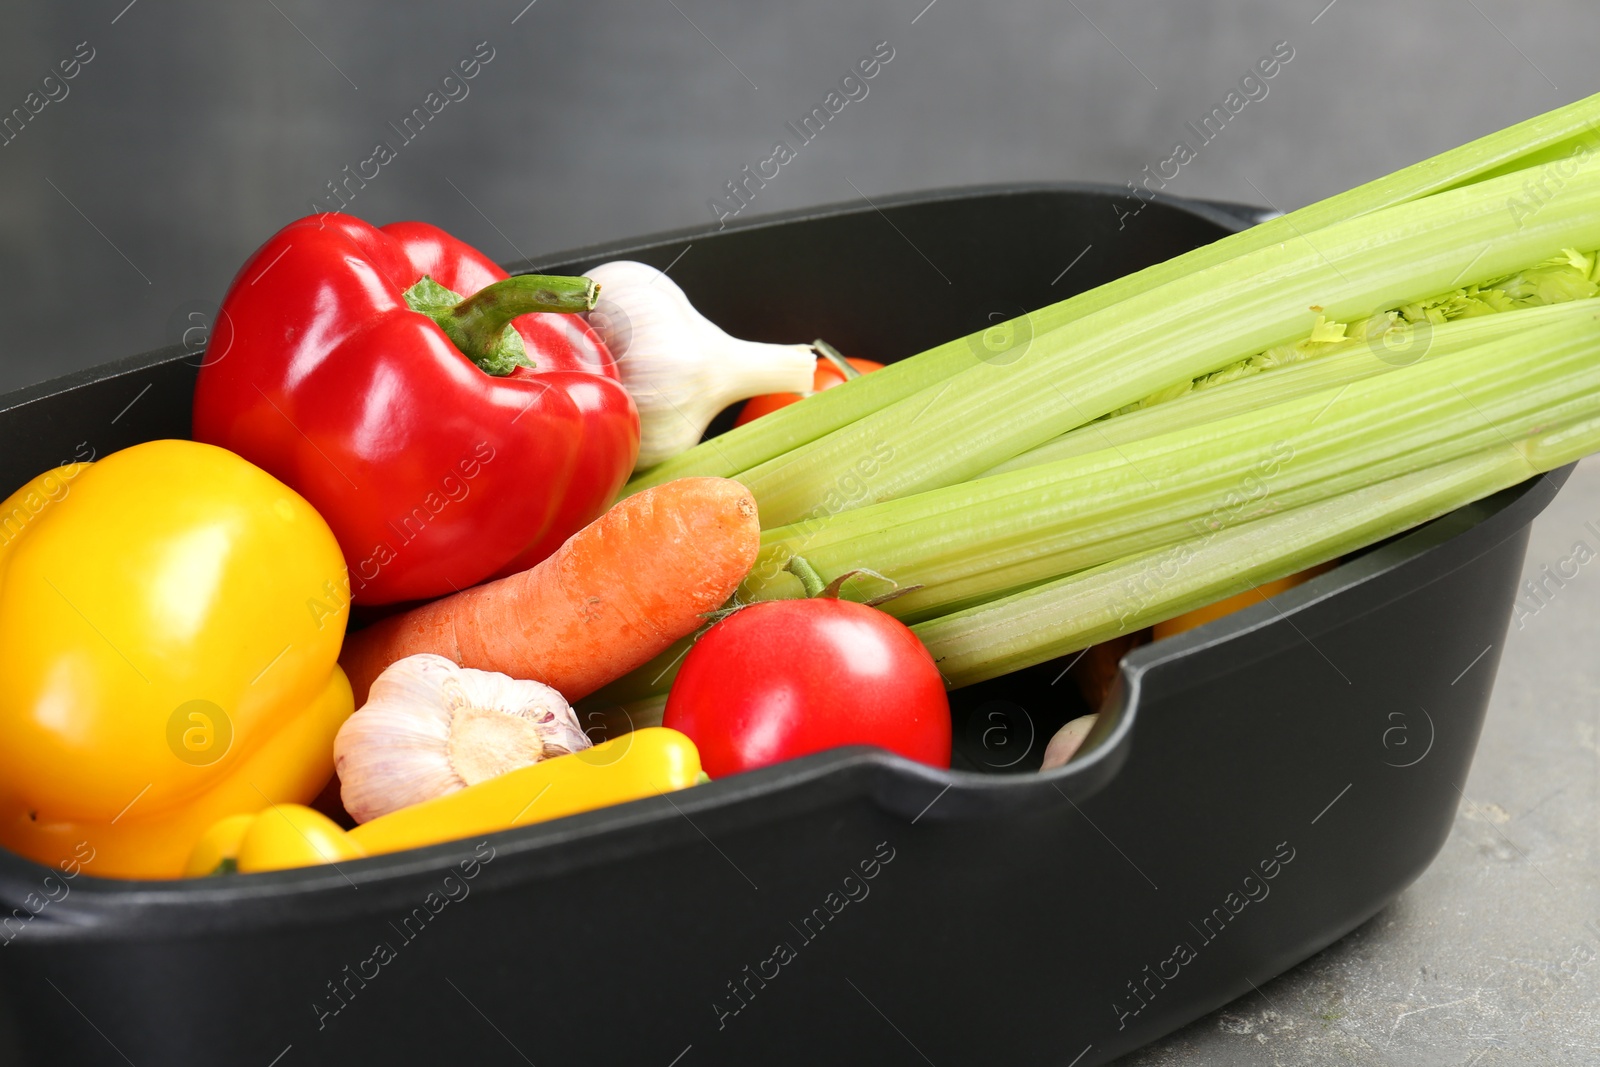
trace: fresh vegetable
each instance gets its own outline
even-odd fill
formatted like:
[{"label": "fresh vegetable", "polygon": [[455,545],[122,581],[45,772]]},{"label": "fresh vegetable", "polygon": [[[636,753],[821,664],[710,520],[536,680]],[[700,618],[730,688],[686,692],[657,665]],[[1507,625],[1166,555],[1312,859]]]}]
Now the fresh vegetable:
[{"label": "fresh vegetable", "polygon": [[[742,474],[769,526],[812,521],[838,522],[852,509],[958,483],[1059,435],[1174,383],[1225,367],[1241,358],[1307,337],[1319,320],[1349,322],[1528,268],[1575,248],[1600,248],[1600,150],[1577,162],[1562,191],[1528,216],[1506,210],[1508,200],[1521,194],[1526,177],[1516,173],[1329,226],[1310,240],[1297,240],[1252,252],[1086,316],[1071,328],[1035,337],[1027,354],[1011,363],[981,365]],[[831,506],[840,473],[879,449],[891,452],[862,493]]]},{"label": "fresh vegetable", "polygon": [[1090,714],[1073,719],[1057,730],[1052,736],[1045,749],[1040,770],[1045,771],[1066,765],[1077,755],[1098,720],[1098,714]]},{"label": "fresh vegetable", "polygon": [[949,767],[952,743],[949,704],[940,674],[928,652],[904,625],[875,608],[829,596],[813,596],[807,599],[778,601],[742,608],[713,625],[688,652],[669,694],[662,723],[693,738],[708,774],[714,778],[845,745],[874,745],[933,766]]},{"label": "fresh vegetable", "polygon": [[[920,620],[972,605],[1025,586],[1182,539],[1196,530],[1330,497],[1424,466],[1518,440],[1535,427],[1577,417],[1600,402],[1600,330],[1593,314],[1580,307],[1572,313],[1546,307],[1502,312],[1506,318],[1521,317],[1526,327],[1508,338],[1244,413],[1082,455],[768,531],[759,561],[742,593],[747,600],[792,595],[794,580],[780,571],[789,557],[801,553],[828,581],[851,568],[871,567],[901,584],[922,587],[886,607],[897,616]],[[1600,209],[1590,224],[1600,230]]]},{"label": "fresh vegetable", "polygon": [[[1394,311],[1343,330],[1343,324],[1323,324],[1326,332],[1347,334],[1325,343],[1304,342],[1265,353],[1195,382],[1186,381],[1113,416],[1090,422],[993,468],[980,478],[1116,447],[1185,427],[1193,427],[1399,369],[1424,359],[1435,359],[1480,345],[1509,340],[1534,325],[1575,320],[1594,314],[1594,309],[1580,304],[1600,289],[1563,255],[1560,266],[1539,268],[1503,281],[1521,286],[1527,274],[1542,275],[1555,270],[1571,282],[1549,294],[1563,300],[1533,314],[1511,316],[1493,313],[1475,299],[1464,306],[1480,309],[1466,317],[1444,318],[1442,312],[1437,326],[1427,318],[1411,324]],[[1539,307],[1537,291],[1533,301],[1517,300],[1521,306]],[[1505,290],[1489,290],[1490,295],[1503,296]]]},{"label": "fresh vegetable", "polygon": [[[254,816],[238,841],[233,867],[241,874],[289,869],[307,865],[306,857],[316,857],[309,862],[334,863],[362,858],[366,853],[344,829],[320,812],[297,804],[274,805]],[[190,867],[198,867],[199,859],[191,859]]]},{"label": "fresh vegetable", "polygon": [[482,254],[430,225],[401,222],[378,229],[345,214],[329,213],[291,223],[262,246],[242,268],[226,296],[195,387],[195,438],[229,448],[293,486],[323,513],[345,553],[355,603],[378,604],[439,596],[490,578],[527,569],[604,510],[635,461],[638,418],[606,347],[578,316],[594,303],[594,285],[587,280],[528,276],[510,279]]},{"label": "fresh vegetable", "polygon": [[637,404],[640,418],[639,467],[651,467],[698,444],[713,418],[724,408],[737,401],[767,393],[805,389],[813,374],[813,349],[809,346],[758,343],[734,339],[698,313],[677,284],[655,267],[631,261],[614,261],[595,268],[586,275],[601,286],[603,296],[589,319],[617,360],[623,382]]},{"label": "fresh vegetable", "polygon": [[[1070,333],[1089,332],[1075,325],[1096,314],[1251,253],[1278,248],[1305,248],[1320,230],[1388,208],[1528,169],[1537,199],[1521,186],[1500,196],[1500,207],[1519,222],[1538,214],[1533,209],[1564,177],[1533,172],[1533,167],[1566,166],[1596,149],[1595,127],[1600,124],[1600,95],[1534,118],[1310,206],[1295,211],[1027,315],[1016,329],[985,331],[947,343],[861,379],[733,431],[637,476],[624,491],[635,492],[673,478],[696,475],[738,476],[788,452],[800,443],[816,441],[913,396],[924,404],[940,398],[957,373],[971,370],[1000,375],[1010,363],[1028,361]],[[1176,324],[1190,338],[1203,331],[1157,306],[1154,320]],[[955,433],[949,447],[960,448],[984,422]],[[995,418],[1013,418],[1016,412],[1006,406],[988,413]],[[1107,358],[1124,364],[1130,357],[1113,355]],[[1470,244],[1470,234],[1461,233],[1461,245]],[[772,522],[789,521],[775,513]]]},{"label": "fresh vegetable", "polygon": [[237,824],[219,825],[199,840],[188,868],[190,875],[211,874],[231,860],[239,873],[285,869],[383,854],[491,833],[686,788],[701,780],[701,767],[694,745],[680,733],[656,727],[638,730],[577,753],[547,759],[369,821],[348,832],[309,808],[281,804],[260,813],[236,839]]},{"label": "fresh vegetable", "polygon": [[[416,223],[377,230],[341,216],[304,220],[278,234],[236,280],[196,391],[196,431],[254,456],[327,508],[334,530],[270,475],[183,456],[157,488],[158,464],[67,468],[13,496],[0,555],[0,638],[17,741],[0,758],[0,843],[48,860],[72,843],[93,843],[106,873],[280,869],[450,840],[691,784],[702,763],[719,776],[844,744],[875,744],[941,767],[950,762],[949,686],[965,685],[1084,648],[1213,616],[1344,554],[1600,448],[1600,303],[1600,108],[1599,96],[1030,316],[1024,328],[958,341],[747,422],[708,447],[689,447],[728,399],[732,343],[650,267],[607,264],[618,299],[594,316],[627,358],[619,373],[598,335],[571,315],[595,305],[595,279],[502,278],[483,257]],[[374,604],[438,594],[496,576],[509,576],[386,620],[350,640],[344,659],[372,712],[341,734],[350,804],[366,822],[350,832],[297,802],[313,795],[352,697],[334,660],[350,594]],[[683,652],[659,727],[589,748],[566,703],[600,687],[654,700]],[[645,464],[623,502],[591,524],[636,456],[637,414],[619,375],[647,406]],[[90,529],[128,526],[145,539],[96,570]],[[881,581],[901,594],[882,611],[833,596],[852,574],[860,598]],[[1090,731],[1077,719],[1046,747],[1046,767],[1071,759]],[[117,511],[107,470],[142,472]],[[153,724],[187,771],[152,763]],[[242,663],[282,640],[282,651],[246,682]],[[148,783],[113,815],[108,799],[142,779]],[[701,358],[681,362],[681,338],[697,338]],[[352,590],[332,534],[357,570]],[[686,645],[706,613],[722,619]],[[308,609],[294,625],[280,600]]]},{"label": "fresh vegetable", "polygon": [[191,851],[183,872],[183,877],[196,877],[236,872],[240,845],[246,832],[251,828],[256,818],[256,811],[223,818],[206,830]]},{"label": "fresh vegetable", "polygon": [[[739,594],[747,601],[795,596],[786,561],[801,554],[827,579],[867,567],[916,590],[885,607],[934,642],[958,633],[961,670],[945,673],[954,685],[1037,661],[1034,651],[1079,649],[1260,583],[1250,582],[1193,602],[1170,600],[1169,554],[1290,511],[1328,520],[1326,551],[1264,577],[1272,580],[1349,551],[1394,517],[1428,512],[1377,496],[1357,528],[1330,520],[1339,502],[1424,469],[1473,462],[1509,444],[1559,456],[1541,437],[1562,429],[1569,445],[1600,401],[1600,337],[1591,300],[1600,289],[1600,262],[1588,252],[1600,239],[1600,96],[1295,215],[1287,233],[1271,223],[1146,274],[1031,315],[1030,348],[946,374],[941,350],[912,358],[932,384],[875,408],[864,385],[894,374],[896,366],[759,421],[783,425],[792,449],[735,472],[757,497],[767,529],[760,560]],[[1089,578],[1131,564],[1116,628],[1106,630],[1042,590],[1108,590]],[[671,471],[744,464],[754,451],[739,443],[777,438],[734,431],[715,442],[722,459],[686,456]],[[854,422],[813,432],[800,416],[810,409],[822,427],[854,389]],[[1212,582],[1247,573],[1256,557],[1213,557]],[[637,700],[649,696],[644,680],[629,677],[613,688]]]},{"label": "fresh vegetable", "polygon": [[342,725],[333,747],[344,809],[359,823],[455,791],[540,760],[579,751],[591,745],[570,708],[557,690],[538,682],[516,680],[498,673],[462,668],[438,655],[411,655],[387,667],[372,684],[368,701]]},{"label": "fresh vegetable", "polygon": [[[1308,359],[1313,359],[1363,344],[1384,364],[1403,366],[1431,354],[1434,327],[1509,311],[1551,306],[1594,298],[1600,290],[1594,278],[1594,259],[1568,248],[1552,259],[1507,276],[1467,286],[1374,315],[1353,324],[1334,322],[1320,314],[1309,336],[1296,344],[1279,346],[1189,381],[1179,381],[1112,414],[1123,414]],[[1507,335],[1503,320],[1479,334],[1455,332],[1453,337],[1484,340]]]},{"label": "fresh vegetable", "polygon": [[1136,630],[1089,646],[1071,658],[1066,670],[1088,707],[1098,710],[1102,709],[1120,679],[1122,660],[1128,653],[1150,641],[1152,636],[1148,630]]},{"label": "fresh vegetable", "polygon": [[767,394],[754,397],[745,403],[735,423],[736,428],[807,397],[835,387],[856,376],[883,369],[883,364],[870,360],[851,357],[845,363],[854,373],[847,376],[843,369],[825,356],[818,356],[816,362],[810,393],[791,392]]},{"label": "fresh vegetable", "polygon": [[643,663],[702,624],[702,614],[721,607],[748,571],[760,542],[756,507],[745,487],[726,479],[699,478],[676,481],[624,500],[561,547],[553,557],[527,571],[386,619],[351,635],[342,658],[359,700],[364,700],[373,679],[394,661],[419,653],[434,653],[460,665],[545,683],[573,701]]},{"label": "fresh vegetable", "polygon": [[1333,563],[1327,562],[1285,577],[1269,581],[1245,591],[1159,622],[1152,627],[1152,636],[1157,640],[1177,635],[1260,603],[1332,569]]},{"label": "fresh vegetable", "polygon": [[1600,449],[1599,411],[1532,435],[1313,503],[1195,536],[1170,547],[1140,553],[914,626],[952,687],[967,685],[1039,663],[1220,600],[1320,561],[1341,556]]},{"label": "fresh vegetable", "polygon": [[352,709],[350,690],[336,662],[347,611],[332,591],[344,587],[344,565],[333,533],[305,500],[268,474],[222,449],[186,441],[155,441],[38,476],[0,505],[0,717],[7,741],[0,748],[0,846],[45,864],[56,864],[86,840],[96,852],[95,874],[165,878],[179,874],[196,835],[222,817],[315,797],[331,774],[333,736]]}]

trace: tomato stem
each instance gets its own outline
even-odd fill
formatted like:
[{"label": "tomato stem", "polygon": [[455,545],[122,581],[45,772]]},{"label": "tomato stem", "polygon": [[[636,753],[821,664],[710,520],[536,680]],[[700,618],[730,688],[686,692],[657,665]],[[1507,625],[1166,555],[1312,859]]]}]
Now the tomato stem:
[{"label": "tomato stem", "polygon": [[826,584],[818,573],[803,557],[797,555],[790,557],[785,569],[796,576],[800,581],[805,591],[806,597],[813,598],[823,594],[826,589]]}]

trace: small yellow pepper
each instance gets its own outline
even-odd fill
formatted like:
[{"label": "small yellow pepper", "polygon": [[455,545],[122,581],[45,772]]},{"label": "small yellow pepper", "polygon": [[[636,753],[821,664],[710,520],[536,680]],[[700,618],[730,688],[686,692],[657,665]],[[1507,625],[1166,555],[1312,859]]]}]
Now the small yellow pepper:
[{"label": "small yellow pepper", "polygon": [[[250,812],[230,816],[220,820],[204,833],[191,852],[184,871],[184,877],[193,877],[234,870],[243,837],[256,820],[256,813]],[[299,808],[305,812],[313,809]]]},{"label": "small yellow pepper", "polygon": [[171,439],[134,446],[100,460],[45,472],[0,504],[0,728],[0,846],[53,866],[86,841],[96,851],[91,873],[102,876],[178,877],[198,835],[221,817],[314,798],[332,773],[332,740],[352,708],[350,688],[336,662],[346,624],[348,587],[342,555],[326,523],[303,498],[263,471],[224,449]]},{"label": "small yellow pepper", "polygon": [[685,788],[700,779],[699,755],[691,739],[672,729],[655,727],[638,730],[580,752],[543,760],[435,799],[384,815],[346,832],[316,811],[295,805],[279,805],[249,818],[248,824],[223,819],[204,834],[196,844],[186,871],[191,875],[209,875],[232,859],[239,874],[313,865],[409,849],[491,833]]},{"label": "small yellow pepper", "polygon": [[238,870],[248,872],[273,871],[306,865],[303,855],[317,856],[316,862],[333,862],[359,858],[365,854],[343,828],[316,810],[295,804],[275,806],[255,815],[239,841],[235,857]]}]

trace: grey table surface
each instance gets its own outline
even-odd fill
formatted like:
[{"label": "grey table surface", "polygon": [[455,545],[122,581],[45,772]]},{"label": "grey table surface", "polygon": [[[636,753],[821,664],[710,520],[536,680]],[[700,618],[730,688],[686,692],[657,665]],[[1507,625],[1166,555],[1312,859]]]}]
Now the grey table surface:
[{"label": "grey table surface", "polygon": [[1259,1067],[1390,1064],[1412,1067],[1496,1067],[1500,1065],[1593,1066],[1600,1057],[1600,655],[1600,458],[1584,461],[1532,529],[1523,581],[1542,581],[1546,593],[1522,596],[1511,622],[1487,721],[1451,835],[1431,867],[1389,907],[1338,943],[1244,998],[1119,1062],[1118,1067]]}]

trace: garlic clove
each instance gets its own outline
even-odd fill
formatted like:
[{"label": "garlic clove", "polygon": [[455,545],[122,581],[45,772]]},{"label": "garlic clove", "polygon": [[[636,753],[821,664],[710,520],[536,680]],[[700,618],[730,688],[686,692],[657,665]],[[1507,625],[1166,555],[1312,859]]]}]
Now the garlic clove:
[{"label": "garlic clove", "polygon": [[1090,714],[1073,719],[1057,730],[1048,743],[1042,758],[1041,772],[1065,765],[1076,756],[1098,720],[1098,714]]},{"label": "garlic clove", "polygon": [[372,684],[368,701],[344,723],[335,740],[335,760],[344,806],[357,823],[440,796],[546,758],[576,752],[591,746],[572,710],[556,690],[540,683],[462,667],[441,656],[426,654],[407,657],[389,666]]},{"label": "garlic clove", "polygon": [[642,429],[638,468],[648,468],[696,445],[717,413],[732,403],[771,392],[809,392],[816,366],[812,346],[759,343],[734,339],[699,313],[676,283],[654,267],[631,261],[616,261],[596,267],[586,275],[600,286],[599,302],[588,318],[615,358],[624,384],[639,410]]}]

